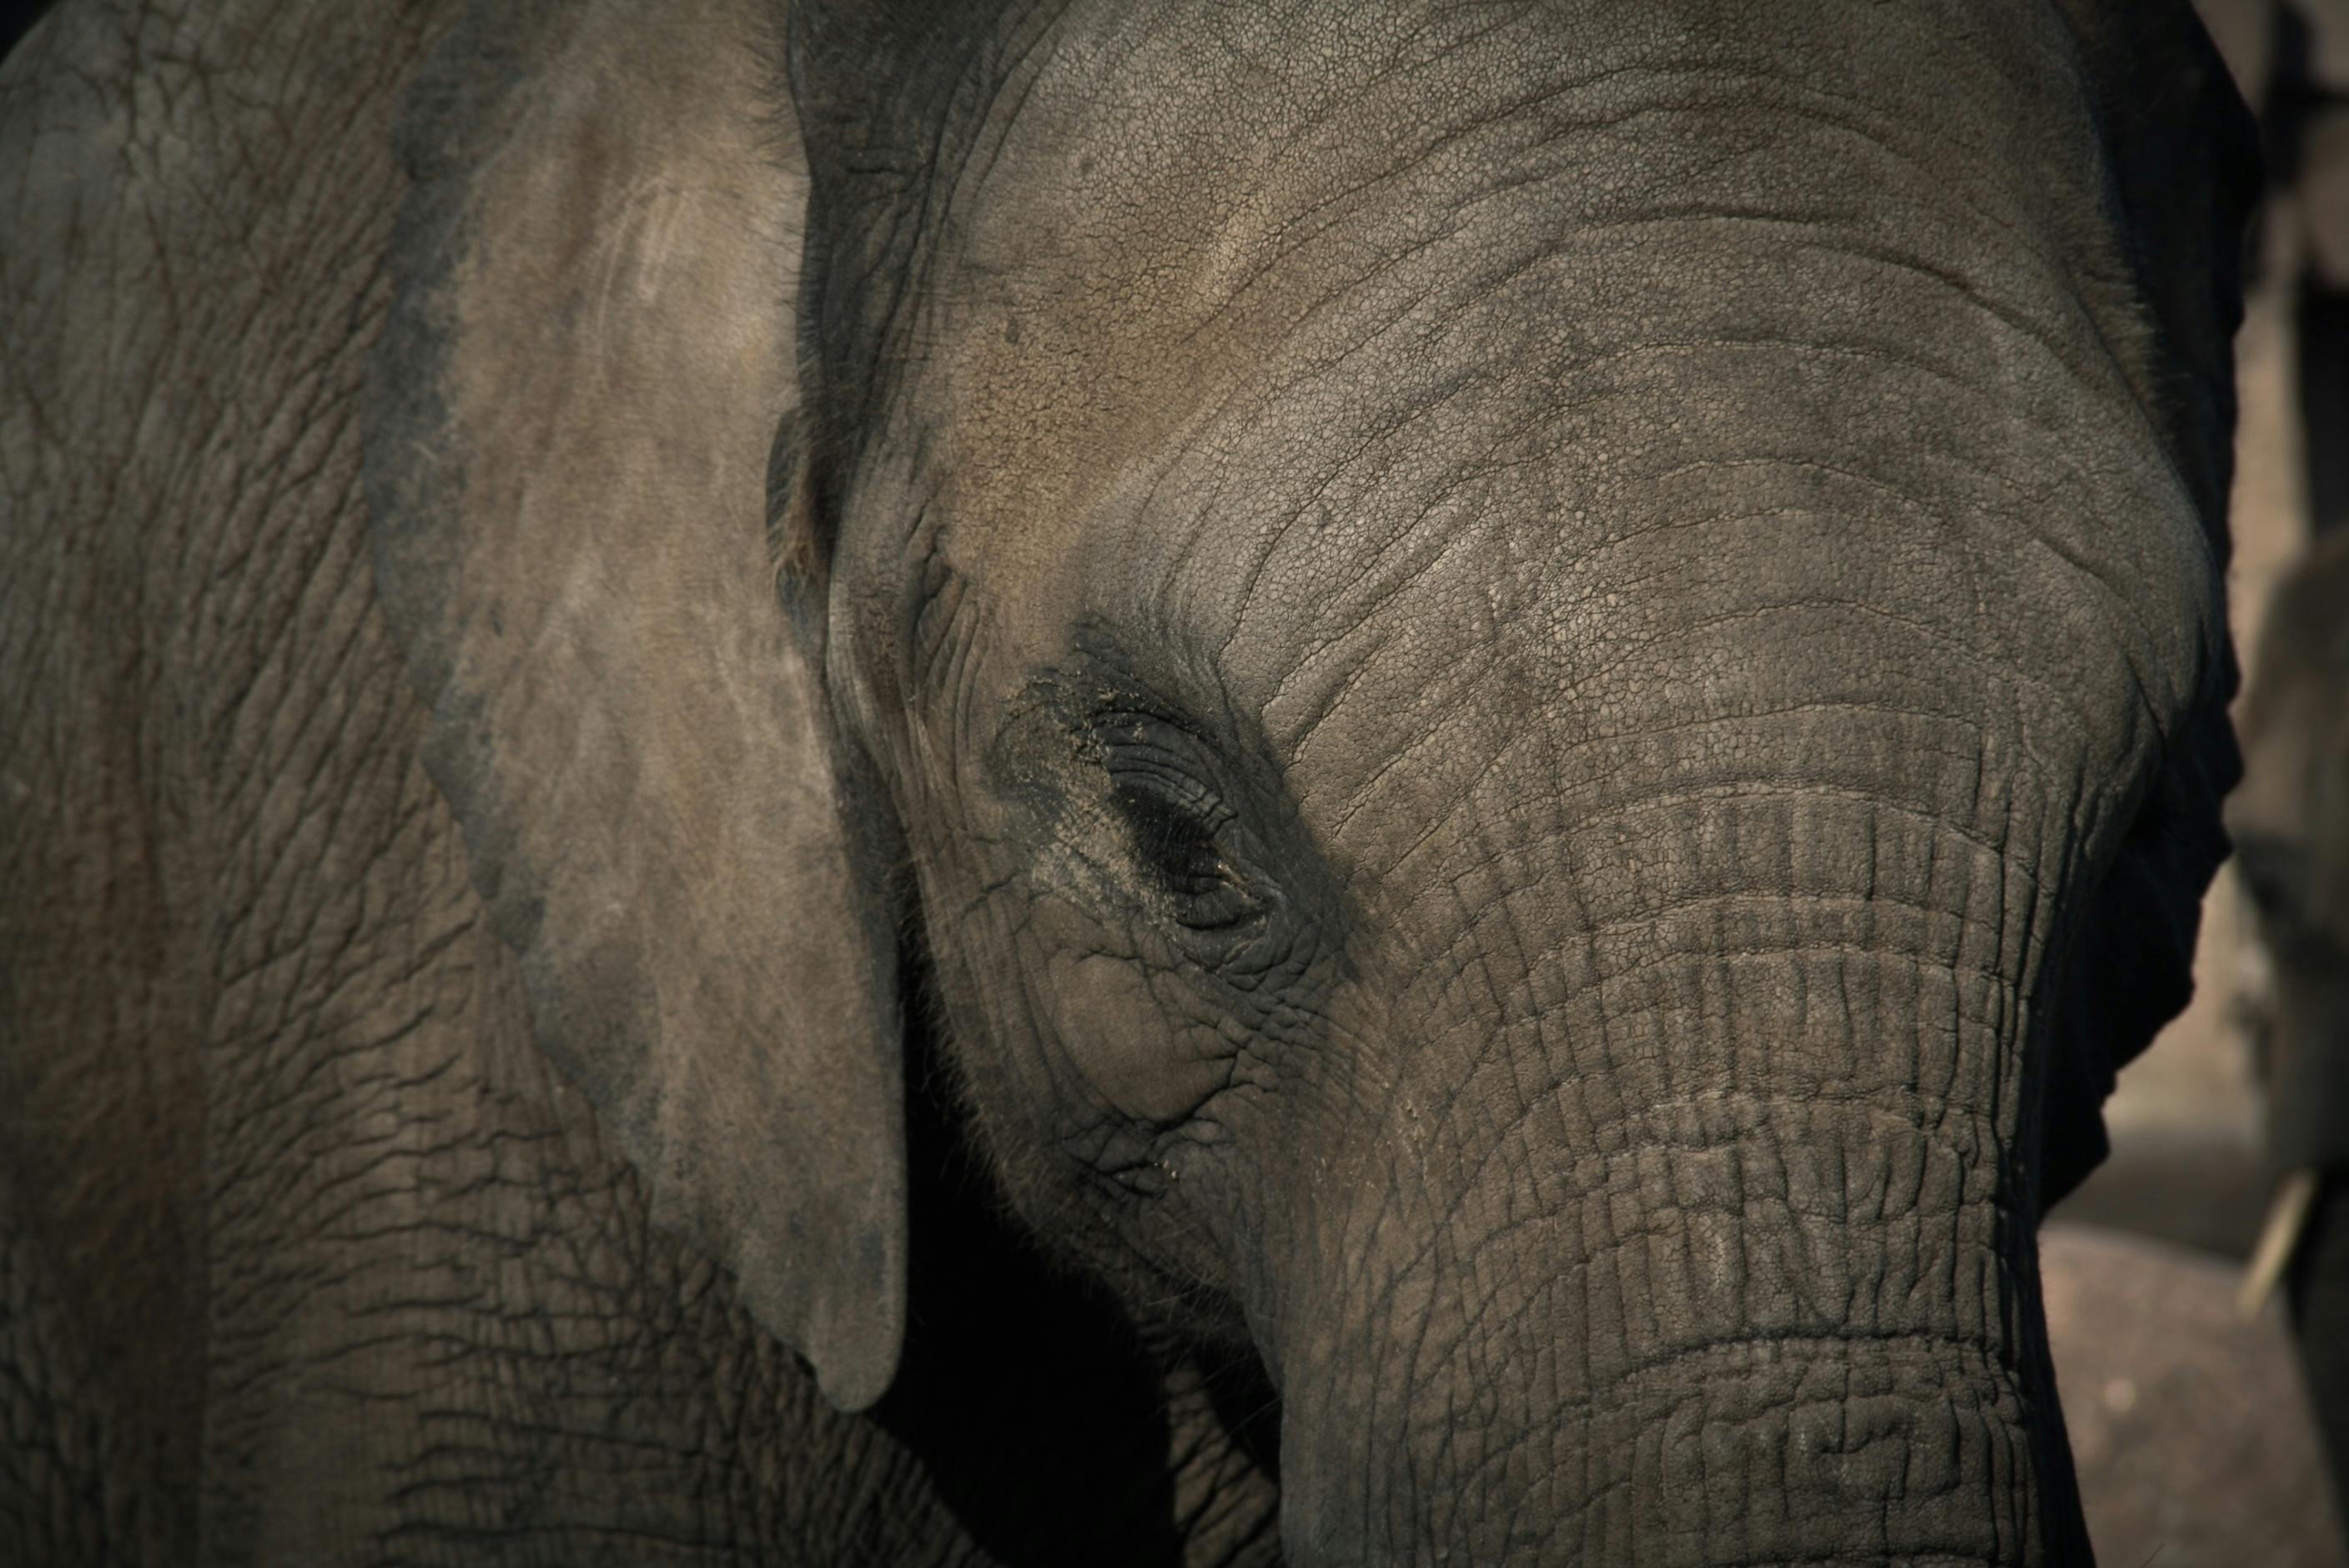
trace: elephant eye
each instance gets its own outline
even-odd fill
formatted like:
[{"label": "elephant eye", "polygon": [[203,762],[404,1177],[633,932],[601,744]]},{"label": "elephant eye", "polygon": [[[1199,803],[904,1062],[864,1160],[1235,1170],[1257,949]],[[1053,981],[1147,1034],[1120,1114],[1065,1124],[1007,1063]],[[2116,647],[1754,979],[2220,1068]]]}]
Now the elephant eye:
[{"label": "elephant eye", "polygon": [[1135,858],[1169,902],[1175,918],[1184,925],[1200,931],[1225,930],[1247,922],[1257,912],[1245,881],[1219,843],[1219,830],[1227,824],[1231,813],[1220,805],[1180,799],[1161,778],[1128,776],[1115,780],[1114,798],[1128,828]]},{"label": "elephant eye", "polygon": [[1250,923],[1262,913],[1237,852],[1241,838],[1235,811],[1205,779],[1213,772],[1202,743],[1189,730],[1155,715],[1115,710],[1098,718],[1092,730],[1098,758],[1108,775],[1115,809],[1126,830],[1128,848],[1148,890],[1179,924],[1195,932],[1224,933]]}]

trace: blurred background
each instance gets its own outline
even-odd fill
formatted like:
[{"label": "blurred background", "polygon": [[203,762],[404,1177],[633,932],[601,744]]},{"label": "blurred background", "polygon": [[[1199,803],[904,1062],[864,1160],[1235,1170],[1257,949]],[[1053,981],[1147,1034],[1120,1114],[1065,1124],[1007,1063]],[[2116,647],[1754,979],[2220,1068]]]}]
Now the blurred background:
[{"label": "blurred background", "polygon": [[[2120,1079],[2105,1112],[2114,1148],[2106,1164],[2056,1210],[2044,1238],[2048,1305],[2064,1400],[2099,1561],[2112,1568],[2179,1568],[2253,1563],[2314,1567],[2348,1563],[2280,1300],[2246,1318],[2235,1297],[2269,1211],[2273,1182],[2261,1149],[2263,1109],[2251,1040],[2268,983],[2245,895],[2230,864],[2205,903],[2192,1006]],[[2237,346],[2240,409],[2228,602],[2247,679],[2273,589],[2308,544],[2312,508],[2340,516],[2349,439],[2349,407],[2326,379],[2336,370],[2349,387],[2349,332],[2323,316],[2332,297],[2349,293],[2349,7],[2348,0],[2196,0],[2261,126],[2271,169],[2268,200],[2252,245],[2254,284]]]}]

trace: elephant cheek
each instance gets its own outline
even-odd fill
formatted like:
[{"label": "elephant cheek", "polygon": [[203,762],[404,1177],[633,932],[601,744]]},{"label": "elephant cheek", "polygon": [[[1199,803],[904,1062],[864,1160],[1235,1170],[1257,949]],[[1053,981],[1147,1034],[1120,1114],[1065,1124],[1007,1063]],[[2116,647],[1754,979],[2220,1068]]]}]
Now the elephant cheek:
[{"label": "elephant cheek", "polygon": [[[1047,1069],[1056,1078],[1072,1078],[1085,1099],[1108,1109],[1119,1119],[1166,1127],[1188,1118],[1226,1078],[1231,1052],[1190,985],[1164,955],[1104,947],[1102,930],[1077,912],[1057,905],[1039,912],[1030,926],[1038,948],[1046,955],[1030,987],[1030,1010],[1052,1060]],[[1055,1098],[1068,1095],[1071,1084],[1055,1085]]]}]

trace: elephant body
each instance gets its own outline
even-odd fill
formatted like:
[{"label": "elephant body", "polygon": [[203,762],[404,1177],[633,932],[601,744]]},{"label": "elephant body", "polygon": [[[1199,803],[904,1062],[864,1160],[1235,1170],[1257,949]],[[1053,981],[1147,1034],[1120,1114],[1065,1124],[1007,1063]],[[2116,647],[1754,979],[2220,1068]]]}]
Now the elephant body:
[{"label": "elephant body", "polygon": [[2292,1242],[2286,1292],[2320,1429],[2331,1456],[2336,1501],[2349,1494],[2349,1357],[2344,1357],[2343,1328],[2349,1320],[2349,643],[2343,633],[2349,604],[2349,531],[2335,528],[2320,535],[2276,588],[2240,715],[2245,757],[2244,781],[2227,805],[2228,822],[2240,847],[2239,871],[2254,913],[2254,936],[2266,962],[2268,995],[2261,1000],[2257,1043],[2267,1102],[2266,1152],[2276,1175],[2313,1180],[2313,1193],[2286,1233]]},{"label": "elephant body", "polygon": [[2036,1220],[2097,1159],[2109,1077],[2178,1006],[2231,769],[2222,573],[2242,113],[2186,5],[1944,5],[1164,6],[216,5],[193,14],[93,0],[50,15],[0,70],[0,1531],[25,1562],[2087,1562],[2041,1312]]}]

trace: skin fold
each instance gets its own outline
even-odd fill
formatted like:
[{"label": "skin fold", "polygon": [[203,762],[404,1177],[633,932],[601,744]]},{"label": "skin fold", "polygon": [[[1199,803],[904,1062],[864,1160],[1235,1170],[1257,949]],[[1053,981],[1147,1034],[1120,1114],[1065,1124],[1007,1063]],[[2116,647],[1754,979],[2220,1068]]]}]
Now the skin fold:
[{"label": "skin fold", "polygon": [[0,69],[0,1536],[31,1562],[2064,1563],[2090,1562],[2045,1341],[2033,1232],[2098,1157],[2110,1077],[2178,1007],[2234,766],[2222,578],[2239,223],[2252,184],[2241,106],[2184,5],[66,5]]}]

